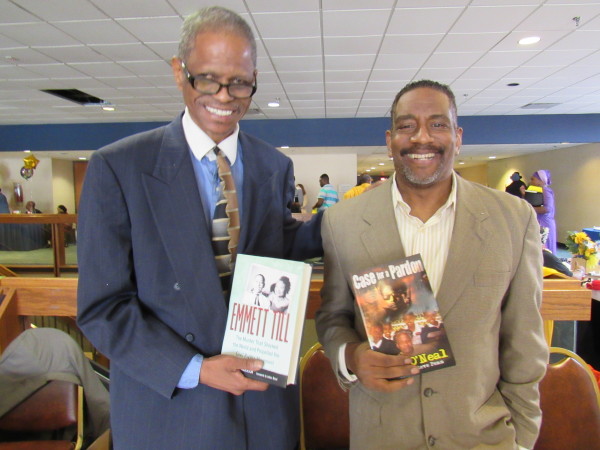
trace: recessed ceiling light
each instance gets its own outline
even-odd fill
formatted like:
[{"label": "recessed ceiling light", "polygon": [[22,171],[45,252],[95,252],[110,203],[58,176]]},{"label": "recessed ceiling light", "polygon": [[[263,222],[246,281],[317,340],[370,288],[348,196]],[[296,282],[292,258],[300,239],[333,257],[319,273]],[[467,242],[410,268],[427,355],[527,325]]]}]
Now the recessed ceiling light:
[{"label": "recessed ceiling light", "polygon": [[112,105],[107,104],[102,106],[102,110],[107,111],[114,111],[115,109],[116,108]]},{"label": "recessed ceiling light", "polygon": [[496,159],[496,156],[489,156],[488,159]]},{"label": "recessed ceiling light", "polygon": [[538,36],[529,36],[531,37],[526,37],[521,39],[518,41],[519,45],[532,45],[537,43],[542,39]]},{"label": "recessed ceiling light", "polygon": [[25,153],[31,153],[31,150],[24,150]]},{"label": "recessed ceiling light", "polygon": [[382,162],[381,162],[377,165],[383,166],[384,165],[386,164]]},{"label": "recessed ceiling light", "polygon": [[366,169],[366,172],[370,172],[372,170],[370,169]]},{"label": "recessed ceiling light", "polygon": [[369,168],[372,170],[373,170],[377,169],[374,167]]},{"label": "recessed ceiling light", "polygon": [[285,145],[283,146],[279,147],[282,149],[289,149],[289,146]]},{"label": "recessed ceiling light", "polygon": [[80,157],[77,159],[82,160],[87,160],[87,158],[85,157]]},{"label": "recessed ceiling light", "polygon": [[466,163],[463,161],[459,161],[458,165],[459,163],[459,165],[463,165]]},{"label": "recessed ceiling light", "polygon": [[268,107],[275,108],[276,108],[280,106],[280,102],[279,98],[276,98],[275,100],[268,103]]}]

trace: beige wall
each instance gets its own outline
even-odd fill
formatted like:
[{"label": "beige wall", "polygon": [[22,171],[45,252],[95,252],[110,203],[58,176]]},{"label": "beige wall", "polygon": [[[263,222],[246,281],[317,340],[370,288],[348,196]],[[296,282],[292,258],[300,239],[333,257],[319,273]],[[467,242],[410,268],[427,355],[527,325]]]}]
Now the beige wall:
[{"label": "beige wall", "polygon": [[488,173],[490,186],[502,190],[509,184],[509,177],[515,171],[519,171],[528,185],[532,173],[540,169],[550,170],[552,177],[552,188],[555,194],[555,200],[557,232],[558,242],[564,242],[567,231],[580,230],[585,227],[600,226],[600,204],[599,200],[600,188],[600,144],[597,143],[568,148],[495,161],[488,164]]},{"label": "beige wall", "polygon": [[67,209],[69,213],[75,213],[75,198],[74,189],[73,164],[71,161],[52,159],[52,169],[53,175],[52,182],[53,206],[52,213],[56,213],[56,207],[60,204],[64,205]]},{"label": "beige wall", "polygon": [[488,171],[487,164],[482,164],[480,165],[464,168],[459,168],[455,170],[460,176],[467,180],[471,181],[476,182],[485,186],[489,186],[488,181]]}]

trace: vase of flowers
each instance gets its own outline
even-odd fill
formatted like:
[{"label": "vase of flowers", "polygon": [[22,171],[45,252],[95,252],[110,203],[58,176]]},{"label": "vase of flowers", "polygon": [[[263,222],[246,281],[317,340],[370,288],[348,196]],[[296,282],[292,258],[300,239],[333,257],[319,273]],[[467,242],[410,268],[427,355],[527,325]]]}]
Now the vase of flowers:
[{"label": "vase of flowers", "polygon": [[570,231],[565,242],[567,248],[573,255],[571,262],[572,271],[584,266],[586,273],[592,272],[598,263],[598,250],[596,245],[585,232],[580,232]]}]

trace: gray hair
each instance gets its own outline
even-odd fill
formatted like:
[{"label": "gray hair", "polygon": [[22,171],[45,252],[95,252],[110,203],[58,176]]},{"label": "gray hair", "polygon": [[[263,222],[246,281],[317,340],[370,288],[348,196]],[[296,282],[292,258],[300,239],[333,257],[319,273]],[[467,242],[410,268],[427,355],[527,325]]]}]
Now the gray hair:
[{"label": "gray hair", "polygon": [[245,20],[236,13],[228,9],[216,6],[200,9],[200,10],[186,17],[182,26],[181,35],[177,57],[184,62],[195,46],[195,38],[200,33],[208,31],[229,31],[246,38],[251,48],[251,54],[254,65],[256,68],[257,56],[257,50],[254,35],[251,29]]}]

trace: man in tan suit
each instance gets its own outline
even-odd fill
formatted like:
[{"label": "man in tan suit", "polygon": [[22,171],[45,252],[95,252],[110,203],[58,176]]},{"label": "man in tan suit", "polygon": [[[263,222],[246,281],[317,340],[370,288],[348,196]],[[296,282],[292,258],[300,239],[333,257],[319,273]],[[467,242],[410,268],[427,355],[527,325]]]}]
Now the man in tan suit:
[{"label": "man in tan suit", "polygon": [[[392,106],[392,127],[386,134],[388,153],[394,159],[395,175],[381,186],[331,208],[325,213],[322,229],[325,252],[325,274],[322,306],[317,315],[317,332],[340,382],[350,390],[350,416],[351,448],[405,448],[532,448],[537,437],[541,420],[538,385],[545,372],[547,353],[539,310],[542,286],[539,229],[534,211],[527,203],[513,196],[462,179],[453,172],[453,163],[462,143],[462,130],[458,125],[454,95],[447,86],[427,80],[410,83],[399,92]],[[423,374],[405,356],[380,354],[369,349],[365,331],[350,285],[350,275],[416,253],[422,256],[456,361],[456,365]]]}]

